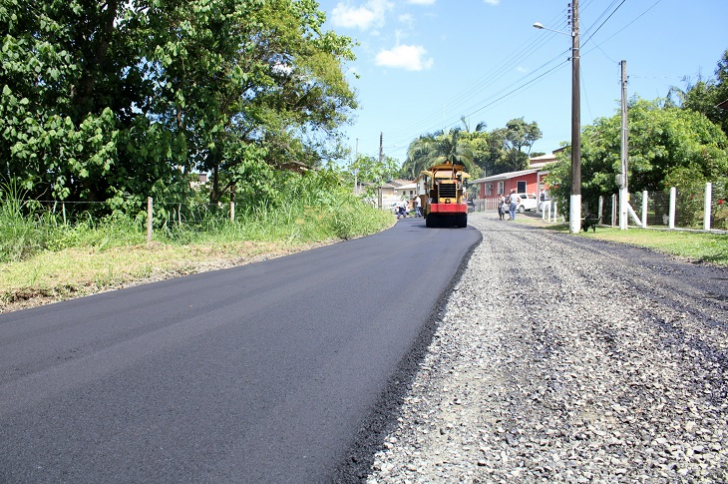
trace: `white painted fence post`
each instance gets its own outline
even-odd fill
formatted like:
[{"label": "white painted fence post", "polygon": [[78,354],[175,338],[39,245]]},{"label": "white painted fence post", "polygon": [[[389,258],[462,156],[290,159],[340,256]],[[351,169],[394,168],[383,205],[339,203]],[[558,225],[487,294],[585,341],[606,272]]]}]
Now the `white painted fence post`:
[{"label": "white painted fence post", "polygon": [[648,209],[648,191],[644,190],[646,191],[643,191],[642,204],[642,224],[643,228],[647,228],[648,224],[647,225]]},{"label": "white painted fence post", "polygon": [[598,203],[598,212],[597,216],[598,216],[599,223],[603,223],[602,219],[603,215],[603,209],[604,201],[603,196],[599,196]]},{"label": "white painted fence post", "polygon": [[676,188],[671,186],[670,191],[669,212],[669,216],[668,229],[675,229],[676,207]]},{"label": "white painted fence post", "polygon": [[617,195],[613,193],[612,198],[612,207],[611,222],[611,226],[614,227],[617,225],[617,215],[618,211],[617,202]]},{"label": "white painted fence post", "polygon": [[153,209],[153,198],[148,196],[147,205],[147,244],[151,244],[152,240],[152,231]]},{"label": "white painted fence post", "polygon": [[704,210],[704,220],[703,226],[704,230],[708,231],[711,229],[712,197],[712,183],[707,182],[705,187]]},{"label": "white painted fence post", "polygon": [[230,202],[230,221],[233,222],[234,222],[235,218],[235,202],[231,201]]}]

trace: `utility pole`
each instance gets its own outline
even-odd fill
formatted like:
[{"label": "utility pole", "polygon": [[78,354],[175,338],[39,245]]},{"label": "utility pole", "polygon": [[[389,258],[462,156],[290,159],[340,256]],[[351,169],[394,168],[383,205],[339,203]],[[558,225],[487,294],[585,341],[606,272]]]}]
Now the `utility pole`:
[{"label": "utility pole", "polygon": [[626,61],[622,59],[621,64],[621,149],[620,158],[621,162],[620,175],[618,179],[619,191],[619,226],[620,230],[628,230],[628,192],[628,121]]},{"label": "utility pole", "polygon": [[354,173],[355,177],[354,186],[354,196],[358,195],[358,170],[356,167],[357,160],[358,156],[358,138],[356,138],[355,152],[354,165],[355,163]]},{"label": "utility pole", "polygon": [[[383,163],[383,157],[384,159],[383,150],[383,132],[380,132],[380,137],[379,156],[379,160],[380,170]],[[383,204],[382,195],[382,185],[381,174],[380,176],[379,186],[378,193],[378,205],[381,210]]]},{"label": "utility pole", "polygon": [[581,226],[581,152],[580,129],[580,49],[579,26],[579,0],[572,0],[572,114],[571,153],[572,157],[571,174],[572,178],[571,187],[569,224],[571,233],[579,233]]}]

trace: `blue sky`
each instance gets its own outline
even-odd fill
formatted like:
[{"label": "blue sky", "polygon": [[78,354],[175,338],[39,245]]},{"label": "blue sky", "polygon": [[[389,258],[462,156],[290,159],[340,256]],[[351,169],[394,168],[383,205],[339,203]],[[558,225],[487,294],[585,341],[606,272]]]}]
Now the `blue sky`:
[{"label": "blue sky", "polygon": [[[370,156],[378,156],[380,131],[384,137],[384,152],[403,163],[409,143],[420,134],[462,125],[460,118],[464,115],[473,129],[482,120],[489,130],[504,127],[508,120],[522,117],[528,122],[536,121],[544,134],[532,151],[550,152],[570,140],[571,112],[571,89],[570,36],[533,28],[534,21],[559,31],[570,32],[567,1],[541,0],[319,0],[320,9],[327,13],[326,28],[355,39],[357,60],[345,66],[361,106],[352,125],[345,129],[350,147]],[[698,74],[712,78],[717,63],[728,46],[728,0],[580,0],[582,125],[618,112],[620,93],[620,60],[627,60],[628,95],[649,99],[665,96],[671,86],[685,87],[684,78],[697,79]]]}]

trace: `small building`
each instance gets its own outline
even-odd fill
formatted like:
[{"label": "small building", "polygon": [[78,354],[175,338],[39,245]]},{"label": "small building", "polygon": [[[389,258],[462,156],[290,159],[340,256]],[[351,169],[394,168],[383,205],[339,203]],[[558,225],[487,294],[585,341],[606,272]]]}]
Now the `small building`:
[{"label": "small building", "polygon": [[486,208],[495,208],[495,202],[499,195],[507,194],[513,191],[517,193],[530,193],[540,197],[542,193],[547,195],[548,189],[544,182],[546,176],[549,172],[548,165],[557,161],[556,154],[559,150],[552,153],[529,159],[530,168],[525,170],[503,173],[472,180],[469,184],[477,186],[477,193],[476,198],[487,201],[492,200],[494,203],[486,203]]},{"label": "small building", "polygon": [[[416,195],[417,186],[415,181],[399,179],[395,179],[382,184],[381,187],[381,194],[382,208],[388,209],[405,197],[410,202]],[[375,183],[367,183],[362,185],[371,188],[378,192],[379,188]]]}]

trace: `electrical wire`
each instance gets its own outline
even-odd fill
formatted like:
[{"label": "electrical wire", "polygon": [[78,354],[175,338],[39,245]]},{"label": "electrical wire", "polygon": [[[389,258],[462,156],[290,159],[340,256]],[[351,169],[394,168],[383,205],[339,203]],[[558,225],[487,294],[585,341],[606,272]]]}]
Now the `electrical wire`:
[{"label": "electrical wire", "polygon": [[[498,67],[475,84],[461,93],[451,101],[456,108],[462,106],[466,102],[472,101],[473,97],[487,89],[507,71],[532,55],[545,43],[541,39],[535,38],[528,41],[503,61]],[[503,89],[495,94],[496,98],[486,98],[485,104],[452,122],[445,124],[445,129],[457,126],[463,117],[467,118],[483,111],[512,96],[539,81],[565,65],[565,61],[515,88],[503,93]],[[603,11],[591,27],[585,30],[586,39],[581,45],[582,49],[591,40],[626,2],[626,0],[614,0]],[[412,133],[417,127],[434,126],[433,119],[441,117],[439,113],[402,128],[394,132],[396,143],[388,144],[387,149],[406,153],[406,148],[400,148],[407,140],[411,141],[415,137],[410,136],[405,139],[405,133]],[[613,38],[646,14],[663,0],[657,0],[654,4],[633,20],[605,40]],[[558,57],[555,57],[516,82],[521,82],[553,62]],[[609,60],[615,63],[596,43],[592,49],[582,52],[582,56],[587,55],[595,49],[600,49]],[[583,7],[582,12],[593,6],[593,0],[588,0]],[[570,18],[566,24],[572,23]],[[585,86],[583,78],[581,86]],[[441,127],[442,123],[436,125]],[[556,20],[550,23],[555,24]]]},{"label": "electrical wire", "polygon": [[[497,81],[501,79],[504,73],[510,71],[514,66],[519,64],[539,50],[545,43],[542,35],[535,35],[523,44],[480,80],[470,87],[459,94],[454,98],[447,101],[449,109],[454,110],[472,102],[475,97],[489,88]],[[417,122],[402,127],[391,134],[395,139],[399,139],[402,134],[408,134],[417,129],[427,126],[433,127],[434,126],[441,127],[442,123],[436,120],[442,117],[438,111]],[[564,9],[550,24],[556,24],[558,17],[563,18]]]},{"label": "electrical wire", "polygon": [[622,0],[621,2],[603,22],[597,28],[593,33],[586,38],[582,44],[582,47],[586,45],[593,37],[604,25],[619,9],[626,1],[627,0]]}]

